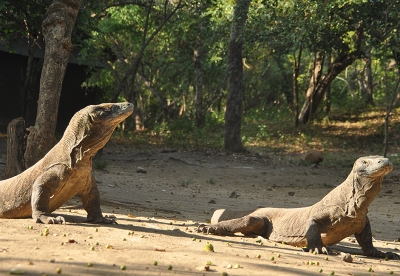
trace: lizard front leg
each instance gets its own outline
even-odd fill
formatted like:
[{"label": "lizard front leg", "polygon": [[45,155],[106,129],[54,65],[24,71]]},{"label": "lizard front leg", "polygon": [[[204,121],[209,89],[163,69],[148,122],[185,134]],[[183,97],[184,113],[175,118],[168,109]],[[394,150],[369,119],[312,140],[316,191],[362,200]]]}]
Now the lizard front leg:
[{"label": "lizard front leg", "polygon": [[50,199],[56,189],[60,183],[60,171],[58,167],[53,167],[53,168],[45,172],[39,177],[35,181],[32,187],[31,205],[32,209],[32,217],[36,223],[55,224],[62,223],[60,224],[65,224],[65,219],[60,216],[54,217],[50,216],[49,205]]},{"label": "lizard front leg", "polygon": [[96,223],[105,223],[109,224],[114,223],[116,224],[115,220],[108,219],[103,216],[100,206],[100,196],[96,181],[91,174],[87,180],[87,184],[85,188],[81,194],[81,198],[83,206],[87,213],[87,222]]},{"label": "lizard front leg", "polygon": [[270,224],[268,220],[265,218],[249,216],[244,216],[244,217],[220,222],[216,224],[211,225],[207,225],[203,224],[199,225],[196,230],[197,232],[201,232],[209,234],[220,235],[234,235],[234,233],[240,232],[245,235],[252,235],[263,236],[265,237],[268,230]]},{"label": "lizard front leg", "polygon": [[306,226],[306,231],[307,247],[301,249],[305,252],[309,252],[313,253],[315,252],[318,254],[331,254],[331,251],[329,247],[323,245],[323,243],[321,237],[321,232],[319,226],[314,218],[312,218],[307,221]]},{"label": "lizard front leg", "polygon": [[368,217],[366,217],[366,224],[362,231],[354,234],[357,240],[357,241],[361,247],[364,254],[364,255],[372,257],[381,258],[386,258],[391,259],[400,260],[400,256],[398,254],[391,252],[383,252],[375,248],[372,243],[372,234],[370,222]]}]

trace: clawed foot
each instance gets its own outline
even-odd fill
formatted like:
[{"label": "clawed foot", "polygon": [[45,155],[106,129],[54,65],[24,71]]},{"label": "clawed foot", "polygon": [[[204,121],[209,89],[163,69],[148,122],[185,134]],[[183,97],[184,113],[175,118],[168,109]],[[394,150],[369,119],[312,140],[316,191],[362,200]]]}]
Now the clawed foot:
[{"label": "clawed foot", "polygon": [[219,226],[217,225],[219,224],[213,225],[200,224],[195,230],[196,232],[201,233],[217,235],[221,235],[226,236],[234,235],[234,233],[232,233]]},{"label": "clawed foot", "polygon": [[332,254],[332,250],[327,246],[326,247],[322,246],[323,247],[308,247],[302,248],[302,251],[305,252],[309,252],[315,254],[323,254],[330,255]]},{"label": "clawed foot", "polygon": [[394,260],[400,260],[400,255],[397,254],[392,252],[385,252],[378,250],[375,248],[372,249],[364,252],[364,255],[377,258],[391,259]]},{"label": "clawed foot", "polygon": [[101,217],[93,218],[89,218],[89,216],[85,222],[97,224],[119,224],[113,219],[109,219],[102,216]]},{"label": "clawed foot", "polygon": [[385,254],[387,259],[400,260],[400,255],[397,254],[392,252],[386,252]]},{"label": "clawed foot", "polygon": [[36,219],[36,223],[53,224],[66,224],[65,218],[61,216],[53,217],[44,215],[41,215]]},{"label": "clawed foot", "polygon": [[211,234],[215,234],[217,230],[217,227],[212,227],[214,226],[204,224],[200,224],[195,230],[196,232],[201,233]]},{"label": "clawed foot", "polygon": [[397,254],[392,252],[385,252],[379,251],[377,250],[373,257],[377,257],[382,258],[396,260],[400,260],[400,255]]}]

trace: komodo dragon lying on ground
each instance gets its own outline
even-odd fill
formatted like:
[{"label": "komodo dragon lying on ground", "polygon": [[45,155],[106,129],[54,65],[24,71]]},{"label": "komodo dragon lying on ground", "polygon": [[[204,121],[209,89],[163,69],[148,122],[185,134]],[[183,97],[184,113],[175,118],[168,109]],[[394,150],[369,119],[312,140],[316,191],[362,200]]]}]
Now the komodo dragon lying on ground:
[{"label": "komodo dragon lying on ground", "polygon": [[221,209],[215,211],[211,220],[211,225],[199,225],[196,231],[218,235],[234,235],[234,233],[240,232],[245,235],[261,236],[272,241],[283,242],[295,246],[307,246],[302,250],[313,252],[331,254],[329,246],[339,242],[350,235],[354,234],[361,248],[364,255],[381,258],[400,259],[399,255],[391,252],[385,253],[376,249],[372,243],[371,225],[367,215],[368,207],[378,194],[380,190],[383,177],[393,169],[391,162],[386,158],[375,156],[361,157],[356,161],[351,172],[345,181],[325,196],[322,200],[311,206],[302,208],[261,208],[250,211],[236,211]]},{"label": "komodo dragon lying on ground", "polygon": [[130,115],[133,111],[133,105],[129,103],[107,104],[94,105],[88,106],[75,114],[72,118],[62,138],[43,158],[30,168],[18,175],[9,179],[0,181],[0,218],[27,218],[31,217],[37,222],[52,224],[57,223],[65,223],[65,219],[59,216],[55,218],[49,215],[77,194],[81,195],[83,206],[87,213],[87,221],[97,223],[112,223],[113,221],[103,217],[100,207],[100,199],[98,187],[92,173],[92,159],[96,152],[106,144],[117,125]]}]

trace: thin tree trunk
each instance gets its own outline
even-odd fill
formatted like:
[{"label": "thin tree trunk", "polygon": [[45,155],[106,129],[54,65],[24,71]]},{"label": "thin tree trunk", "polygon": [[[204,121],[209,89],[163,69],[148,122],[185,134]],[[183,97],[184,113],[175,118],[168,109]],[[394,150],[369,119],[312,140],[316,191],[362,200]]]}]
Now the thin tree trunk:
[{"label": "thin tree trunk", "polygon": [[[384,145],[383,156],[385,157],[387,156],[389,141],[389,129],[388,124],[389,126],[389,120],[394,104],[396,97],[398,94],[398,90],[400,82],[400,75],[398,75],[398,76],[391,95],[390,96],[390,101],[389,98],[389,92],[387,88],[386,89],[386,111],[384,129]],[[385,72],[385,82],[387,82],[387,76]],[[387,85],[387,84],[388,83],[384,84]]]},{"label": "thin tree trunk", "polygon": [[44,62],[40,83],[40,89],[35,126],[29,128],[29,134],[27,140],[27,146],[25,154],[26,166],[30,167],[43,157],[54,145],[56,142],[55,134],[60,96],[64,77],[70,54],[72,50],[71,35],[74,24],[83,0],[54,0],[48,9],[46,17],[42,25],[44,38],[46,44]]},{"label": "thin tree trunk", "polygon": [[[305,103],[299,115],[299,121],[302,121],[303,116],[307,116],[307,123],[310,119],[312,114],[311,113],[314,103],[313,103],[315,92],[316,94],[316,88],[319,83],[321,79],[322,72],[325,55],[321,53],[317,53],[314,59],[314,67],[309,86],[307,90],[306,95]],[[307,112],[308,114],[304,113]],[[308,103],[308,105],[305,104]],[[307,109],[304,108],[307,107]]]},{"label": "thin tree trunk", "polygon": [[244,28],[247,18],[248,11],[251,0],[237,0],[234,10],[233,21],[232,19],[230,39],[228,47],[227,64],[227,73],[228,77],[227,88],[228,91],[226,107],[225,118],[224,146],[226,150],[237,152],[243,151],[243,147],[241,139],[241,131],[242,109],[244,91],[243,90],[243,70],[242,59],[243,37]]},{"label": "thin tree trunk", "polygon": [[170,119],[170,118],[174,117],[174,113],[172,112],[171,108],[168,104],[167,100],[163,97],[163,95],[153,87],[152,88],[151,82],[145,79],[145,77],[144,77],[138,73],[137,74],[138,78],[150,91],[155,97],[158,101],[160,105],[162,108],[162,112],[166,120]]},{"label": "thin tree trunk", "polygon": [[295,117],[295,127],[299,126],[298,125],[299,106],[298,102],[299,98],[298,85],[298,79],[300,67],[302,52],[302,46],[300,46],[299,53],[297,57],[295,52],[294,56],[294,60],[293,77],[293,107],[295,114],[294,119]]},{"label": "thin tree trunk", "polygon": [[[330,84],[326,90],[325,95],[325,110],[327,114],[329,114],[331,109],[331,86]],[[330,50],[327,54],[327,59],[326,57],[327,63],[327,67],[330,68],[332,63],[331,59],[332,57],[332,53]]]},{"label": "thin tree trunk", "polygon": [[[145,50],[149,44],[154,38],[161,30],[164,26],[177,11],[181,7],[181,1],[183,0],[178,0],[178,1],[175,7],[169,14],[165,13],[162,21],[153,33],[147,38],[150,17],[154,0],[150,0],[148,7],[142,40],[141,47],[137,54],[133,60],[130,67],[126,71],[123,78],[117,86],[116,90],[111,100],[113,103],[117,100],[119,95],[123,89],[125,82],[127,82],[130,77],[132,77],[132,84],[134,84],[134,77],[138,71],[139,66],[140,62]],[[164,6],[166,6],[168,0],[165,0]],[[129,97],[128,95],[125,96]]]},{"label": "thin tree trunk", "polygon": [[196,89],[195,110],[195,123],[197,128],[203,127],[205,123],[205,113],[203,110],[203,74],[201,62],[202,49],[201,45],[201,41],[200,37],[198,37],[196,43],[196,45],[194,51],[194,60],[195,78],[196,76],[195,85]]},{"label": "thin tree trunk", "polygon": [[362,85],[363,91],[365,95],[366,104],[369,105],[374,105],[373,98],[373,88],[372,67],[372,61],[371,48],[369,47],[368,46],[365,52],[366,62],[364,69],[364,77],[362,80]]},{"label": "thin tree trunk", "polygon": [[299,115],[299,122],[304,124],[308,122],[311,116],[314,115],[327,89],[335,78],[350,65],[360,56],[359,51],[362,42],[363,34],[363,27],[361,23],[357,27],[354,34],[354,45],[355,51],[346,53],[339,54],[328,69],[327,72],[315,86],[314,91],[311,95],[307,95],[301,111]]},{"label": "thin tree trunk", "polygon": [[5,171],[3,175],[3,179],[7,179],[19,174],[26,169],[25,164],[24,156],[25,148],[25,122],[23,118],[18,118],[13,120],[8,124],[7,131],[7,159]]},{"label": "thin tree trunk", "polygon": [[22,83],[22,85],[19,96],[18,104],[20,108],[19,112],[19,116],[20,116],[26,119],[28,114],[27,113],[27,100],[28,94],[33,83],[32,82],[33,78],[32,74],[34,74],[34,57],[37,45],[36,44],[36,39],[29,37],[28,40],[28,60],[25,74]]},{"label": "thin tree trunk", "polygon": [[311,114],[312,116],[316,111],[324,95],[326,90],[330,85],[333,80],[344,70],[345,70],[347,66],[351,65],[356,58],[356,56],[352,55],[346,55],[344,56],[340,56],[335,59],[332,64],[325,76],[321,80],[317,85],[314,92],[311,96],[306,98],[306,100],[303,105],[302,109],[299,115],[299,122],[304,124],[308,122]]}]

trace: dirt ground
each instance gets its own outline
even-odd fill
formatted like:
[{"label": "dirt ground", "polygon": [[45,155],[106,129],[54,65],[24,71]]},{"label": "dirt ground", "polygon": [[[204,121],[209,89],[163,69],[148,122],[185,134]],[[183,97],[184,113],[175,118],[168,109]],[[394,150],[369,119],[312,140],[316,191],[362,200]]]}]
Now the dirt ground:
[{"label": "dirt ground", "polygon": [[[298,162],[298,155],[281,160],[274,156],[254,154],[236,155],[213,152],[168,151],[157,149],[143,149],[109,143],[104,150],[100,166],[105,167],[94,171],[102,196],[102,209],[105,215],[116,217],[118,225],[95,225],[84,223],[86,215],[78,200],[74,199],[54,213],[66,217],[67,225],[50,225],[36,224],[30,219],[0,220],[0,274],[55,275],[60,268],[62,275],[221,275],[225,272],[229,275],[333,275],[369,275],[400,274],[400,261],[391,261],[355,256],[352,264],[343,262],[340,255],[330,255],[326,261],[325,255],[314,255],[284,244],[276,244],[259,238],[223,237],[200,234],[193,231],[197,223],[205,223],[210,219],[213,211],[220,208],[249,209],[260,206],[291,207],[308,206],[318,201],[334,187],[342,182],[351,170],[351,165],[341,169],[329,167],[323,163],[316,169]],[[386,177],[380,194],[370,207],[370,215],[376,247],[385,251],[396,251],[400,246],[400,182],[399,171],[395,170]],[[6,158],[5,137],[0,140],[0,176],[4,170]],[[358,247],[351,237],[341,241],[342,245]],[[207,242],[213,245],[215,252],[207,252],[203,250]],[[143,167],[148,173],[137,173],[137,167]],[[233,191],[238,197],[230,197]]]}]

